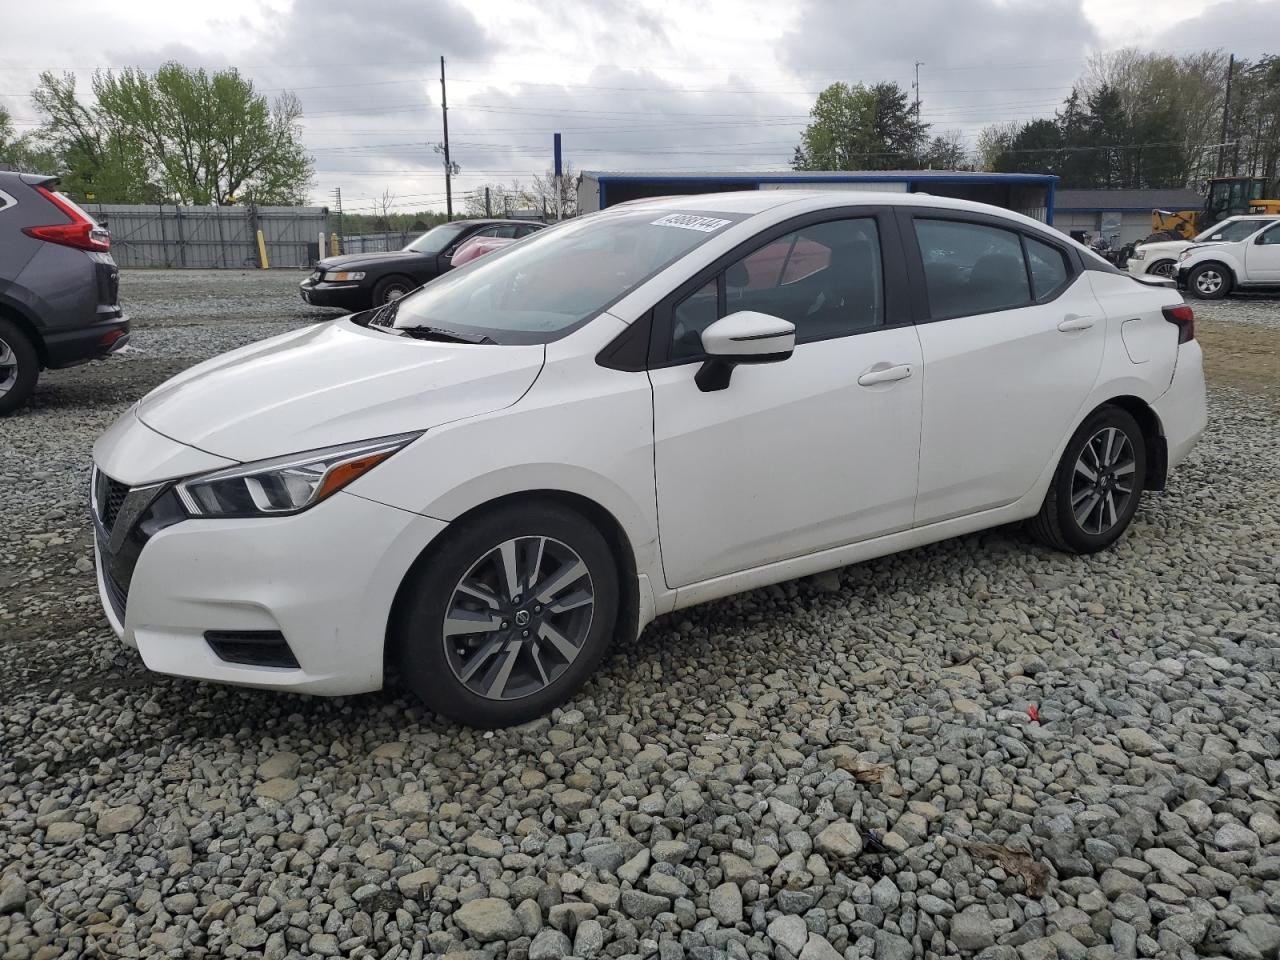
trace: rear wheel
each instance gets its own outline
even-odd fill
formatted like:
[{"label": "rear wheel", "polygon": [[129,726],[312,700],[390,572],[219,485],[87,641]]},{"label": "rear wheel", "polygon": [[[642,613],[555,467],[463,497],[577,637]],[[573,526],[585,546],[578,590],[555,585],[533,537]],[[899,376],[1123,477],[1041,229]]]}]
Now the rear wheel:
[{"label": "rear wheel", "polygon": [[1199,299],[1210,300],[1224,298],[1231,288],[1231,278],[1225,267],[1215,263],[1206,263],[1195,267],[1188,276],[1187,287],[1192,294]]},{"label": "rear wheel", "polygon": [[1057,549],[1077,553],[1096,552],[1112,544],[1124,533],[1137,509],[1144,486],[1146,464],[1144,439],[1137,423],[1126,410],[1106,405],[1090,415],[1072,437],[1064,452],[1039,514],[1030,521],[1031,532],[1044,543]]},{"label": "rear wheel", "polygon": [[598,665],[611,642],[617,618],[618,575],[610,549],[600,532],[579,514],[551,503],[508,507],[484,515],[455,532],[411,576],[402,595],[406,599],[392,633],[400,671],[410,688],[433,710],[474,727],[499,727],[523,722],[542,715],[577,691]]},{"label": "rear wheel", "polygon": [[378,307],[399,299],[411,292],[416,286],[411,279],[403,276],[390,276],[378,281],[373,290],[373,306]]},{"label": "rear wheel", "polygon": [[34,346],[24,332],[11,321],[0,317],[0,415],[10,413],[24,403],[34,390],[39,376],[39,358]]}]

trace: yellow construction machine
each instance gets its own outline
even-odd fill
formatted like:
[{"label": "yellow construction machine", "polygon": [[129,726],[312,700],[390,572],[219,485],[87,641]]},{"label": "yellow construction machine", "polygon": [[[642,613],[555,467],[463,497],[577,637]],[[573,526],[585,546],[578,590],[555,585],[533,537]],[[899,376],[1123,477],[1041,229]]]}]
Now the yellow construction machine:
[{"label": "yellow construction machine", "polygon": [[1156,209],[1152,211],[1152,234],[1167,234],[1169,239],[1180,238],[1189,240],[1227,217],[1252,213],[1280,213],[1280,199],[1266,199],[1270,184],[1265,177],[1210,177],[1204,204],[1201,209],[1176,211]]}]

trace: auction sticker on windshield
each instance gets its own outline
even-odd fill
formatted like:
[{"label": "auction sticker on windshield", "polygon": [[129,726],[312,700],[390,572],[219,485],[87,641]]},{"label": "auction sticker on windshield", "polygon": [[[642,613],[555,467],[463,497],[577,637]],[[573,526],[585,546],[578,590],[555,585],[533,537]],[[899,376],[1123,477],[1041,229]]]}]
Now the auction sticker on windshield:
[{"label": "auction sticker on windshield", "polygon": [[694,230],[702,232],[712,232],[732,222],[731,220],[702,216],[679,214],[670,214],[653,221],[651,225],[662,225]]}]

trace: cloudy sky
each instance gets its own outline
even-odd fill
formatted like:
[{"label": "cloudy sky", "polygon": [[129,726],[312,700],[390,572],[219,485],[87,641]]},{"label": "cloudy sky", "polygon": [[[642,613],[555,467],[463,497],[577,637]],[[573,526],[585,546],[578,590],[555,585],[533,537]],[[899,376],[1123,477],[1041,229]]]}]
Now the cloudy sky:
[{"label": "cloudy sky", "polygon": [[563,132],[566,159],[578,169],[785,169],[816,93],[831,81],[895,81],[909,89],[919,60],[923,116],[938,132],[959,130],[970,145],[986,124],[1053,114],[1092,52],[1130,45],[1174,53],[1217,47],[1247,58],[1271,51],[1263,40],[1280,36],[1280,0],[908,0],[590,0],[225,0],[208,5],[142,0],[105,8],[99,0],[48,0],[6,13],[0,55],[0,98],[25,130],[37,123],[28,95],[41,69],[76,71],[85,89],[94,69],[134,65],[152,68],[169,59],[212,68],[236,65],[266,93],[292,88],[304,103],[304,140],[316,159],[313,199],[320,204],[340,185],[347,209],[371,209],[373,198],[390,189],[399,209],[444,208],[444,172],[431,144],[441,139],[439,56],[447,60],[451,151],[463,174],[455,179],[455,198],[486,183],[523,179],[550,166],[552,131]]}]

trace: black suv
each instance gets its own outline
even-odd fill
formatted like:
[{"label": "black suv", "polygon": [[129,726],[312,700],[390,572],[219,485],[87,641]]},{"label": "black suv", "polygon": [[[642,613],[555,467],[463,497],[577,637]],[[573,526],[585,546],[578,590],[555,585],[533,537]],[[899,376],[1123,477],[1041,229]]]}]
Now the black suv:
[{"label": "black suv", "polygon": [[128,321],[118,302],[118,269],[110,254],[110,234],[67,197],[56,191],[57,177],[0,171],[0,416],[19,407],[33,392],[41,369],[66,367],[100,357],[121,348],[128,339]]},{"label": "black suv", "polygon": [[449,270],[454,252],[466,241],[476,237],[521,238],[547,226],[539,222],[489,219],[452,221],[434,227],[398,251],[342,255],[319,260],[313,273],[300,283],[300,295],[307,304],[360,311],[395,300]]}]

